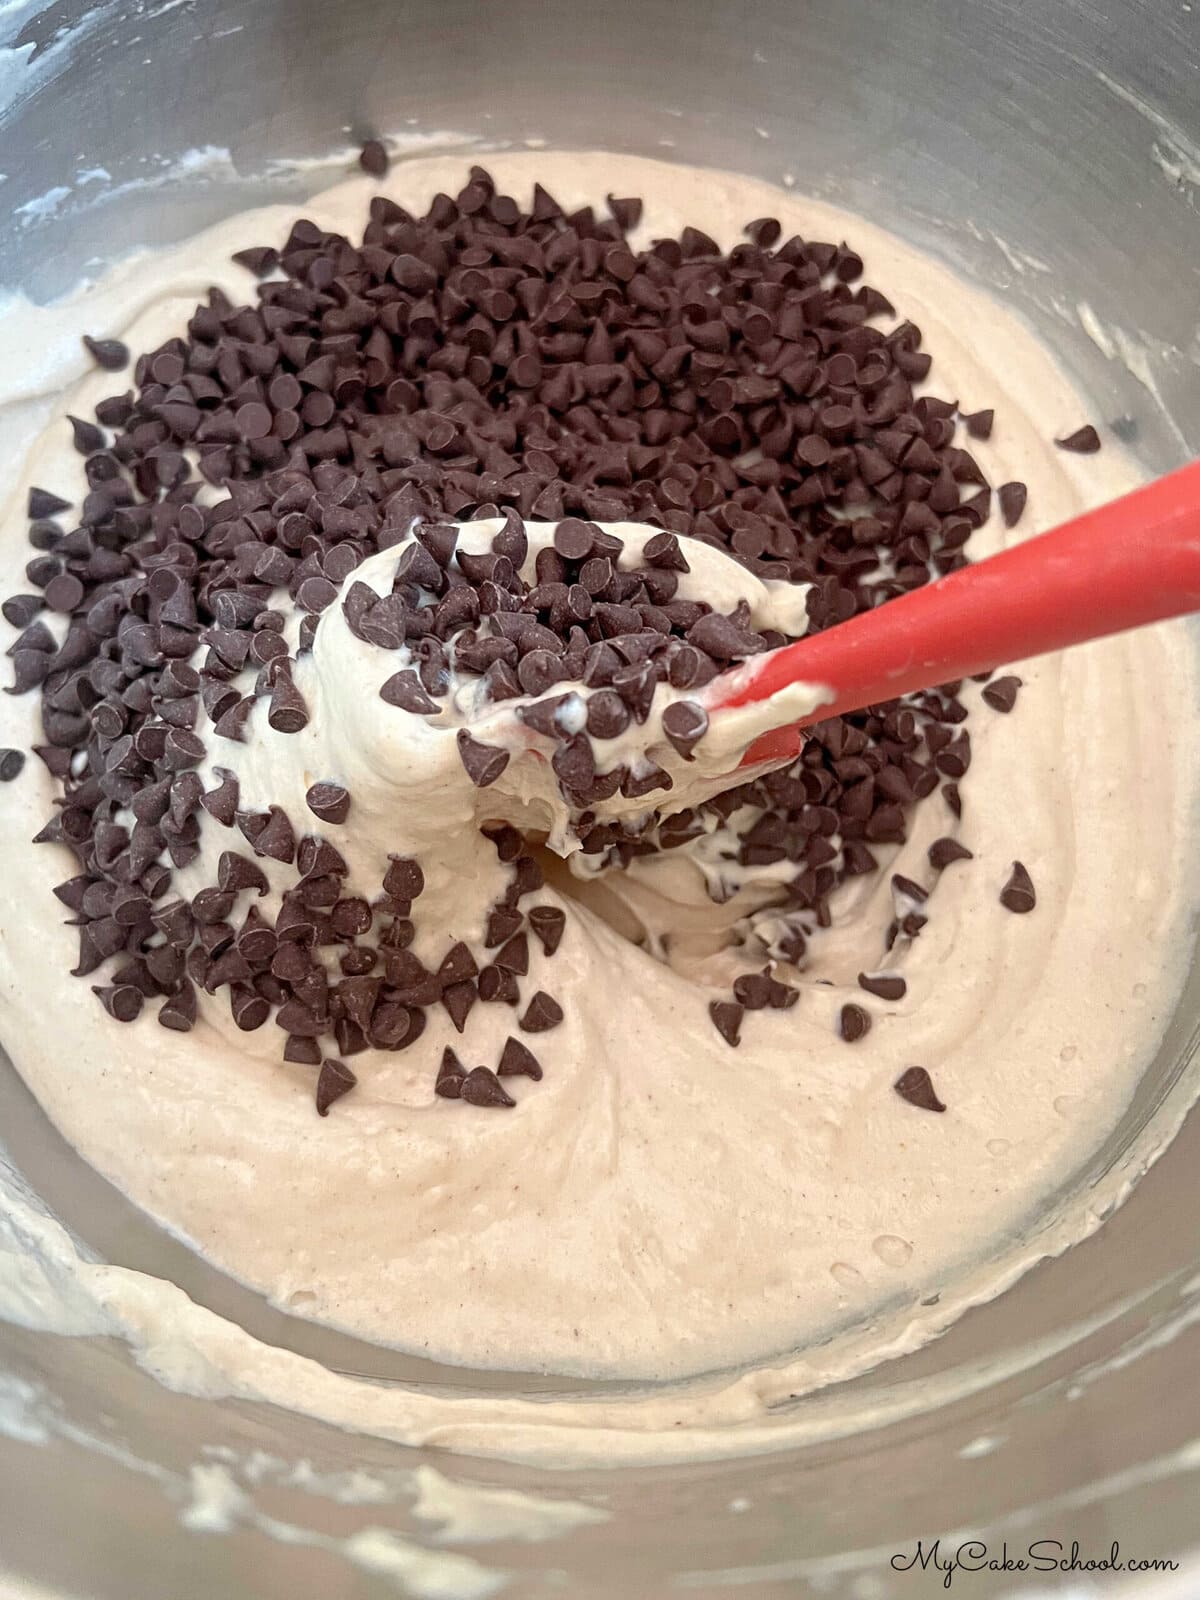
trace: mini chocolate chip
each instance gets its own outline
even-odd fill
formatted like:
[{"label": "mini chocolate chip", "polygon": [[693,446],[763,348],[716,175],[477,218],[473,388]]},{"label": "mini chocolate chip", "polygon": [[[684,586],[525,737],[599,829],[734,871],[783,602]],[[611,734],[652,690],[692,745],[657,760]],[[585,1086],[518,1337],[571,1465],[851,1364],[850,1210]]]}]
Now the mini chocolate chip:
[{"label": "mini chocolate chip", "polygon": [[33,487],[29,490],[27,502],[27,512],[30,520],[38,521],[53,517],[70,508],[70,502],[42,488]]},{"label": "mini chocolate chip", "polygon": [[928,890],[913,880],[901,874],[892,874],[891,882],[894,898],[897,902],[906,900],[920,904],[928,899]]},{"label": "mini chocolate chip", "polygon": [[592,553],[596,530],[592,524],[575,518],[567,518],[558,523],[553,536],[553,547],[565,560],[584,562]]},{"label": "mini chocolate chip", "polygon": [[690,572],[690,567],[680,547],[678,539],[672,532],[662,532],[651,537],[643,547],[642,558],[650,566],[657,569],[685,573]]},{"label": "mini chocolate chip", "polygon": [[230,997],[230,1008],[235,1025],[242,1031],[252,1031],[265,1024],[270,1014],[270,1004],[266,999],[252,990],[244,988],[233,988]]},{"label": "mini chocolate chip", "polygon": [[296,603],[303,609],[316,614],[325,609],[336,597],[337,591],[334,584],[324,574],[305,578],[296,590]]},{"label": "mini chocolate chip", "polygon": [[563,713],[578,709],[578,701],[572,695],[560,695],[547,698],[519,708],[517,714],[521,721],[549,738],[557,740],[563,736]]},{"label": "mini chocolate chip", "polygon": [[500,777],[509,763],[510,755],[508,751],[479,742],[464,729],[460,729],[457,736],[457,743],[462,763],[472,783],[479,788],[488,787]]},{"label": "mini chocolate chip", "polygon": [[497,1070],[499,1076],[524,1075],[538,1082],[543,1076],[543,1071],[536,1057],[522,1042],[512,1036],[508,1036],[503,1047]]},{"label": "mini chocolate chip", "polygon": [[461,1085],[460,1098],[477,1107],[512,1107],[517,1103],[505,1090],[492,1070],[486,1067],[480,1066],[468,1071]]},{"label": "mini chocolate chip", "polygon": [[424,890],[425,883],[423,871],[418,861],[409,857],[393,856],[383,879],[384,892],[394,900],[410,902],[418,898]]},{"label": "mini chocolate chip", "polygon": [[886,1001],[898,1001],[905,996],[907,987],[905,979],[897,974],[889,973],[867,973],[859,972],[857,981],[864,990]]},{"label": "mini chocolate chip", "polygon": [[[532,649],[522,656],[515,675],[520,688],[526,695],[543,696],[560,678],[561,674],[557,656],[548,650]],[[491,670],[504,670],[502,662]]]},{"label": "mini chocolate chip", "polygon": [[233,826],[238,808],[239,785],[236,776],[227,769],[218,767],[213,769],[221,781],[217,788],[206,793],[201,798],[201,803],[209,814],[219,823],[227,827]]},{"label": "mini chocolate chip", "polygon": [[1011,712],[1016,702],[1018,691],[1022,685],[1022,680],[1013,674],[992,680],[982,691],[982,697],[988,705],[998,712],[1005,713]]},{"label": "mini chocolate chip", "polygon": [[956,839],[947,836],[936,839],[927,852],[930,863],[936,870],[941,871],[956,861],[973,859],[973,853],[964,845]]},{"label": "mini chocolate chip", "polygon": [[389,160],[387,151],[382,142],[376,139],[370,139],[363,144],[358,160],[362,171],[375,178],[383,177],[388,172]]},{"label": "mini chocolate chip", "polygon": [[733,989],[735,1000],[746,1010],[757,1010],[764,1009],[770,1004],[772,996],[772,981],[768,975],[763,973],[740,974],[734,982]]},{"label": "mini chocolate chip", "polygon": [[962,816],[962,803],[957,783],[949,782],[942,785],[942,793],[947,805],[957,818]]},{"label": "mini chocolate chip", "polygon": [[330,825],[339,825],[345,822],[349,814],[351,799],[349,792],[344,786],[331,782],[317,782],[310,786],[306,793],[306,803],[315,816]]},{"label": "mini chocolate chip", "polygon": [[265,277],[275,269],[279,262],[278,251],[272,247],[260,246],[258,247],[249,247],[234,253],[232,259],[249,270],[257,277]]},{"label": "mini chocolate chip", "polygon": [[92,356],[97,365],[108,371],[119,371],[128,364],[130,357],[129,348],[122,342],[114,338],[95,338],[83,334],[82,342]]},{"label": "mini chocolate chip", "polygon": [[781,224],[774,217],[765,217],[748,222],[742,230],[760,250],[768,250],[777,243],[782,233]]},{"label": "mini chocolate chip", "polygon": [[241,742],[254,704],[253,698],[248,696],[222,712],[214,724],[214,731],[220,737]]},{"label": "mini chocolate chip", "polygon": [[767,647],[764,638],[739,626],[732,618],[713,612],[699,619],[688,631],[688,642],[719,662],[727,663],[761,651]]},{"label": "mini chocolate chip", "polygon": [[[269,725],[277,731],[289,734],[297,733],[307,726],[309,719],[308,709],[303,696],[286,673],[282,672],[275,679],[268,716]],[[268,634],[263,637],[275,637]]]},{"label": "mini chocolate chip", "polygon": [[[636,229],[643,213],[643,201],[639,198],[624,198],[607,195],[606,200],[610,213],[623,233],[627,234]],[[554,207],[553,202],[543,189],[541,195]]]},{"label": "mini chocolate chip", "polygon": [[165,1000],[158,1013],[157,1019],[159,1024],[174,1031],[187,1032],[194,1026],[197,1015],[197,1004],[194,986],[184,978],[176,992]]},{"label": "mini chocolate chip", "polygon": [[789,985],[781,982],[767,973],[768,991],[767,1004],[771,1009],[782,1010],[790,1009],[799,1002],[800,995],[798,990]]},{"label": "mini chocolate chip", "polygon": [[569,791],[582,795],[587,793],[595,776],[595,761],[593,748],[587,734],[578,734],[562,742],[551,758],[551,766],[562,787]]},{"label": "mini chocolate chip", "polygon": [[338,1058],[325,1058],[322,1062],[316,1086],[315,1097],[316,1108],[319,1115],[326,1116],[331,1106],[354,1088],[358,1081],[356,1075]]},{"label": "mini chocolate chip", "polygon": [[143,1005],[144,997],[140,989],[130,984],[116,984],[111,986],[93,986],[93,991],[100,999],[106,1010],[115,1020],[126,1023],[133,1022],[140,1015]]},{"label": "mini chocolate chip", "polygon": [[537,936],[547,956],[552,956],[560,945],[566,925],[566,917],[561,908],[545,905],[541,905],[529,909],[528,920],[531,931]]},{"label": "mini chocolate chip", "polygon": [[870,1014],[862,1007],[853,1003],[847,1003],[842,1006],[839,1016],[839,1032],[842,1039],[847,1042],[855,1042],[863,1038],[870,1029],[872,1020]]},{"label": "mini chocolate chip", "polygon": [[317,1038],[304,1035],[289,1035],[284,1048],[283,1055],[285,1061],[312,1066],[319,1066],[323,1058]]},{"label": "mini chocolate chip", "polygon": [[450,1017],[455,1028],[461,1034],[464,1030],[466,1019],[472,1007],[479,996],[476,982],[472,978],[448,983],[441,995],[441,1001]]},{"label": "mini chocolate chip", "polygon": [[970,436],[976,439],[985,440],[991,437],[994,420],[994,412],[991,408],[972,413],[960,413],[963,422]]},{"label": "mini chocolate chip", "polygon": [[379,691],[380,698],[388,704],[415,715],[437,715],[441,708],[425,691],[415,671],[405,669],[394,674],[385,681]]},{"label": "mini chocolate chip", "polygon": [[190,909],[186,902],[178,900],[156,910],[152,915],[152,921],[157,931],[161,932],[168,944],[180,949],[185,949],[191,944],[195,929]]},{"label": "mini chocolate chip", "polygon": [[1001,904],[1010,911],[1019,914],[1030,913],[1036,906],[1036,892],[1031,878],[1027,870],[1020,861],[1014,861],[1009,878],[999,896]]},{"label": "mini chocolate chip", "polygon": [[929,1074],[923,1066],[909,1066],[894,1083],[894,1088],[901,1098],[919,1109],[940,1113],[946,1111],[946,1106],[938,1097]]},{"label": "mini chocolate chip", "polygon": [[498,950],[493,963],[500,968],[521,976],[527,974],[529,969],[528,950],[528,941],[525,933],[517,932]]},{"label": "mini chocolate chip", "polygon": [[192,898],[191,909],[196,925],[203,927],[222,923],[227,919],[234,903],[234,893],[223,889],[209,887],[201,890]]},{"label": "mini chocolate chip", "polygon": [[6,748],[0,750],[0,782],[10,782],[17,778],[23,769],[26,758],[24,752],[16,749]]},{"label": "mini chocolate chip", "polygon": [[285,863],[293,862],[295,855],[295,835],[289,820],[281,808],[273,805],[269,809],[266,821],[250,840],[256,852]]},{"label": "mini chocolate chip", "polygon": [[43,609],[44,602],[41,596],[28,594],[13,596],[4,601],[0,610],[7,621],[17,629],[24,629],[30,625],[37,613]]},{"label": "mini chocolate chip", "polygon": [[612,675],[612,686],[631,709],[635,720],[639,723],[644,723],[649,715],[658,679],[658,672],[653,661],[646,660],[635,662],[620,668]]},{"label": "mini chocolate chip", "polygon": [[612,562],[606,557],[595,557],[584,563],[579,573],[578,582],[585,592],[592,596],[597,596],[605,592],[613,581],[614,568]]},{"label": "mini chocolate chip", "polygon": [[312,835],[306,835],[301,839],[297,854],[297,865],[303,877],[345,876],[348,869],[343,857],[333,844],[322,838]]},{"label": "mini chocolate chip", "polygon": [[438,969],[437,977],[442,984],[454,983],[474,978],[478,975],[478,967],[467,945],[459,940],[451,949],[443,959]]},{"label": "mini chocolate chip", "polygon": [[555,1027],[563,1020],[563,1013],[559,1003],[544,991],[538,990],[533,996],[518,1024],[523,1031],[533,1033],[546,1031]]},{"label": "mini chocolate chip", "polygon": [[413,1044],[425,1029],[425,1012],[417,1007],[391,1003],[384,1003],[377,1006],[372,1018],[369,1040],[374,1047],[385,1049],[398,1049]]},{"label": "mini chocolate chip", "polygon": [[495,536],[492,541],[492,549],[496,554],[505,556],[517,572],[522,568],[528,556],[529,542],[522,521],[510,507],[505,518],[505,525]]},{"label": "mini chocolate chip", "polygon": [[1006,528],[1013,528],[1020,519],[1027,501],[1027,486],[1021,481],[1011,481],[998,486],[997,495]]},{"label": "mini chocolate chip", "polygon": [[[279,633],[269,630],[263,630],[255,633],[249,654],[251,659],[259,665],[264,665],[271,661],[287,662],[288,669],[291,664],[287,659],[289,655],[287,644]],[[259,577],[266,576],[260,572]]]},{"label": "mini chocolate chip", "polygon": [[1065,437],[1055,439],[1055,444],[1060,448],[1071,452],[1088,454],[1097,452],[1101,447],[1101,441],[1095,428],[1088,423]]},{"label": "mini chocolate chip", "polygon": [[625,702],[614,689],[597,689],[587,700],[587,731],[594,738],[603,740],[615,738],[625,731],[631,719],[631,713]]},{"label": "mini chocolate chip", "polygon": [[[439,594],[446,580],[438,562],[421,543],[411,542],[403,550],[395,568],[394,584],[399,585],[407,583]],[[483,560],[479,557],[470,557],[460,552],[459,565],[465,569],[466,564]]]},{"label": "mini chocolate chip", "polygon": [[456,550],[459,531],[453,524],[435,524],[418,527],[415,532],[415,537],[433,557],[439,567],[444,568],[449,566]]},{"label": "mini chocolate chip", "polygon": [[487,965],[481,970],[478,981],[479,998],[488,1003],[506,1003],[514,1006],[519,1003],[520,993],[516,975],[494,965]]},{"label": "mini chocolate chip", "polygon": [[435,1094],[443,1098],[454,1099],[461,1098],[463,1085],[468,1074],[455,1053],[450,1047],[446,1047],[443,1052],[435,1087]]},{"label": "mini chocolate chip", "polygon": [[524,847],[524,840],[518,830],[506,823],[485,823],[480,830],[492,842],[499,860],[506,864],[516,861],[522,854]]},{"label": "mini chocolate chip", "polygon": [[252,904],[247,910],[242,926],[236,937],[237,950],[255,969],[269,965],[278,947],[277,935]]},{"label": "mini chocolate chip", "polygon": [[522,914],[517,910],[504,907],[495,907],[489,912],[484,941],[485,948],[491,949],[501,946],[520,929],[523,919]]},{"label": "mini chocolate chip", "polygon": [[278,978],[291,984],[303,979],[311,970],[311,958],[296,940],[288,938],[279,944],[277,951],[271,962],[271,972]]},{"label": "mini chocolate chip", "polygon": [[710,657],[692,645],[684,644],[671,654],[668,663],[668,674],[671,685],[679,690],[686,690],[703,684],[711,679],[716,669]]},{"label": "mini chocolate chip", "polygon": [[95,424],[68,414],[67,419],[72,429],[74,449],[80,454],[88,455],[104,450],[106,445],[104,433]]},{"label": "mini chocolate chip", "polygon": [[160,761],[171,771],[177,772],[196,767],[204,760],[206,752],[203,742],[195,734],[183,729],[172,729],[166,734],[164,751]]},{"label": "mini chocolate chip", "polygon": [[687,760],[691,760],[694,747],[707,731],[709,724],[708,714],[698,702],[685,700],[672,703],[667,707],[662,716],[663,731],[674,749]]},{"label": "mini chocolate chip", "polygon": [[218,885],[220,890],[235,894],[244,890],[254,889],[261,896],[268,892],[269,882],[263,870],[252,860],[233,851],[223,851],[219,859],[218,868]]},{"label": "mini chocolate chip", "polygon": [[62,613],[71,613],[81,602],[85,593],[83,583],[73,574],[63,572],[57,575],[46,585],[44,592],[45,603],[49,609]]},{"label": "mini chocolate chip", "polygon": [[733,1001],[711,1000],[708,1006],[709,1015],[715,1027],[727,1044],[736,1048],[740,1042],[740,1029],[744,1014],[743,1006]]}]

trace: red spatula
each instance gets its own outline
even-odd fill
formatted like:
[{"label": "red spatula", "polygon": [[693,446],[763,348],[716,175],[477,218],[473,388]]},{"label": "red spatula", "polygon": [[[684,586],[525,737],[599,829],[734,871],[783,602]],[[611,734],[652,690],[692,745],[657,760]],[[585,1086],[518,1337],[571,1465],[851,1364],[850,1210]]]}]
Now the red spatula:
[{"label": "red spatula", "polygon": [[1200,609],[1200,460],[1121,499],[828,630],[779,649],[715,679],[704,697],[709,712],[756,703],[796,681],[827,685],[834,697],[803,721],[768,731],[750,747],[740,765],[791,759],[801,745],[803,726],[939,684],[983,673],[1006,664]]}]

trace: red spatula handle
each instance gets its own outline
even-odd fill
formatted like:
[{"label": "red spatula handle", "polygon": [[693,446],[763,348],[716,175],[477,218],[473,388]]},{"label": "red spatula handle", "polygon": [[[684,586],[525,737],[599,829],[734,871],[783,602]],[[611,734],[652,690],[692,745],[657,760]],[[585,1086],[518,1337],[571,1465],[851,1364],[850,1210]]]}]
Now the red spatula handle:
[{"label": "red spatula handle", "polygon": [[[740,672],[727,694],[715,680],[709,708],[754,703],[799,680],[828,685],[835,697],[806,721],[813,722],[1085,641],[1200,609],[1200,461],[1111,503],[822,633],[777,650]],[[764,734],[748,751],[742,765],[793,755],[799,746],[798,723]]]}]

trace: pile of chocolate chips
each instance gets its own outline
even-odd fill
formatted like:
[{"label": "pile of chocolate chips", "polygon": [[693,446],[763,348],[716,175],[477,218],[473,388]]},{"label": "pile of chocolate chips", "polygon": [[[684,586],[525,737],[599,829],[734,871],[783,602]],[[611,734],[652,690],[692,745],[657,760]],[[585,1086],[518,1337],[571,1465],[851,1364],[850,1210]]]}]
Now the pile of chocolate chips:
[{"label": "pile of chocolate chips", "polygon": [[[537,551],[533,585],[522,576],[530,545],[520,516],[510,506],[486,553],[458,550],[458,528],[452,524],[422,524],[398,560],[391,593],[381,598],[368,584],[352,582],[342,605],[348,625],[358,638],[391,651],[406,645],[417,665],[396,671],[381,687],[382,699],[414,715],[437,715],[454,679],[481,677],[487,701],[540,696],[517,709],[518,718],[553,743],[552,767],[563,797],[579,811],[585,835],[587,808],[617,792],[634,799],[672,787],[672,777],[647,756],[635,769],[622,763],[598,772],[592,740],[615,739],[633,723],[645,724],[660,682],[681,690],[699,688],[732,663],[786,641],[786,635],[753,630],[745,603],[729,615],[677,596],[678,574],[691,571],[676,534],[664,531],[645,542],[642,567],[619,570],[624,541],[588,521],[569,517],[556,524],[552,544]],[[683,699],[670,704],[662,716],[664,737],[687,759],[708,727],[708,716],[699,702]],[[482,742],[464,728],[457,737],[463,766],[476,786],[488,787],[504,772],[510,752]],[[591,692],[584,702],[576,693],[551,694],[557,683],[584,684]]]},{"label": "pile of chocolate chips", "polygon": [[[539,186],[527,212],[476,167],[458,196],[439,195],[423,218],[377,196],[361,245],[299,220],[282,246],[250,247],[237,258],[263,277],[255,303],[238,306],[213,290],[180,336],[137,358],[133,386],[72,424],[91,490],[77,509],[43,489],[32,492],[28,591],[6,601],[16,692],[39,691],[45,741],[37,749],[62,791],[39,839],[67,844],[80,869],[58,892],[79,925],[81,977],[116,958],[102,997],[114,1016],[131,1017],[150,999],[167,1027],[191,1025],[195,983],[226,992],[239,1026],[281,1025],[290,1059],[322,1061],[320,1099],[345,1090],[354,1076],[317,1044],[333,1036],[340,1051],[411,1044],[425,1004],[460,1005],[465,983],[486,999],[483,970],[415,974],[404,962],[413,896],[383,887],[375,906],[345,905],[334,847],[302,819],[240,813],[231,775],[206,796],[197,775],[209,722],[236,738],[256,697],[268,697],[273,726],[295,730],[307,719],[271,596],[282,587],[307,617],[299,649],[309,648],[319,615],[362,559],[407,537],[413,521],[505,514],[549,520],[636,520],[713,543],[761,575],[808,584],[811,626],[824,628],[955,568],[992,495],[973,456],[955,443],[955,401],[914,394],[931,362],[910,322],[884,333],[870,319],[891,309],[848,246],[786,238],[772,218],[755,221],[728,255],[695,228],[636,252],[626,241],[641,202],[609,198],[607,215],[565,211]],[[756,808],[738,846],[744,861],[795,861],[788,904],[821,923],[840,880],[875,867],[871,844],[903,838],[909,808],[941,784],[952,806],[970,751],[954,686],[911,705],[884,706],[826,724],[797,764],[715,804]],[[187,904],[171,896],[173,870],[196,859],[200,806],[241,834],[250,849],[227,852],[220,880]],[[239,928],[228,921],[239,892],[257,887],[255,854],[296,862],[297,880],[274,927],[248,910]],[[659,840],[596,836],[590,847],[616,858],[683,842],[696,822],[686,814],[664,823]],[[534,862],[516,857],[507,917],[534,888]],[[495,960],[487,988],[511,1000],[514,968]],[[115,371],[125,354],[114,340],[89,345],[100,365]],[[999,501],[1010,522],[1021,511],[1023,487],[1004,485]],[[447,1093],[465,1092],[472,1073],[443,1069]],[[41,621],[43,608],[67,620],[62,643]],[[248,662],[259,670],[252,694],[233,686]],[[196,503],[201,480],[223,490],[214,505]],[[967,431],[986,435],[991,414],[975,413]],[[530,1001],[540,1026],[558,1007]]]}]

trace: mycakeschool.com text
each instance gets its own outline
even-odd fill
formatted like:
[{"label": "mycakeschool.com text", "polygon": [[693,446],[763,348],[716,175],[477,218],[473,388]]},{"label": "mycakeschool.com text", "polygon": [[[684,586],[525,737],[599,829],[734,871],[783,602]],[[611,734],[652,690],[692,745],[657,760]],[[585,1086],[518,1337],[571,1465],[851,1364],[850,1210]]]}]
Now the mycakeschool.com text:
[{"label": "mycakeschool.com text", "polygon": [[890,1564],[898,1572],[923,1571],[939,1579],[942,1587],[949,1590],[957,1579],[969,1580],[972,1573],[1117,1573],[1174,1572],[1180,1564],[1171,1558],[1125,1553],[1116,1540],[1105,1551],[1087,1551],[1076,1541],[1042,1537],[1022,1546],[1011,1545],[1006,1541],[997,1547],[976,1539],[951,1544],[937,1538],[917,1541],[915,1545],[892,1554]]}]

